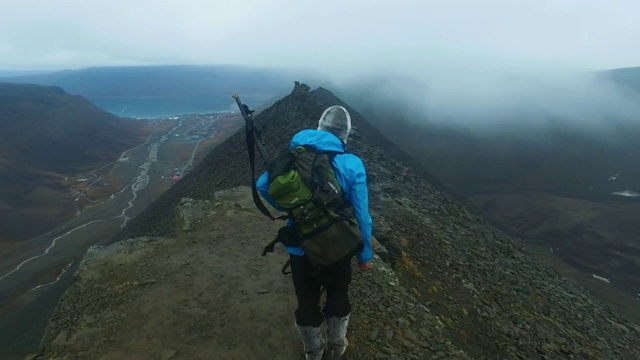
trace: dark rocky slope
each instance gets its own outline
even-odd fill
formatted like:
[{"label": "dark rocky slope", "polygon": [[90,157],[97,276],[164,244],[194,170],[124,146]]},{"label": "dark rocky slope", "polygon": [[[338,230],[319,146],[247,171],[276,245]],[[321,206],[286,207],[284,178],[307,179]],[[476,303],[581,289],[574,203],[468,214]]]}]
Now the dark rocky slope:
[{"label": "dark rocky slope", "polygon": [[[496,110],[496,120],[484,122],[481,115],[453,119],[445,121],[422,111],[413,115],[399,103],[392,100],[373,102],[374,91],[352,92],[360,97],[352,100],[372,124],[422,165],[451,192],[464,196],[483,212],[483,217],[514,238],[519,239],[530,249],[564,275],[577,281],[600,299],[630,320],[640,325],[639,296],[640,282],[640,197],[618,196],[625,190],[636,191],[640,180],[640,164],[637,160],[640,149],[640,111],[633,111],[632,103],[640,104],[640,67],[600,73],[606,79],[599,83],[601,94],[593,100],[602,104],[597,111],[589,112],[585,104],[567,102],[566,106],[576,113],[590,113],[577,121],[573,114],[554,115],[524,106],[509,114],[508,119],[502,119]],[[614,88],[610,79],[629,88]],[[593,275],[603,278],[608,282],[597,281]],[[584,96],[579,90],[570,96]],[[611,98],[620,102],[612,106]]]},{"label": "dark rocky slope", "polygon": [[[365,347],[372,352],[362,352],[360,358],[373,358],[375,353],[384,358],[420,358],[415,347],[424,346],[434,359],[451,357],[450,349],[461,349],[472,359],[517,358],[640,359],[640,328],[620,318],[582,289],[534,259],[518,243],[493,227],[462,203],[437,187],[424,170],[376,131],[356,112],[348,107],[352,114],[355,129],[348,150],[363,158],[368,170],[375,236],[389,249],[393,266],[400,285],[392,288],[357,284],[355,308],[367,314],[371,324],[390,317],[385,312],[390,307],[365,300],[377,296],[379,291],[408,294],[438,318],[452,347],[432,343],[423,323],[410,314],[394,313],[388,321],[376,325],[384,331],[373,330]],[[176,210],[182,198],[211,199],[216,190],[248,184],[250,175],[243,134],[238,133],[214,150],[186,177],[173,187],[118,235],[118,240],[139,236],[171,236],[178,232]],[[274,153],[285,147],[292,135],[303,128],[315,127],[322,110],[331,105],[347,105],[322,88],[309,92],[305,86],[298,86],[291,94],[260,114],[257,123],[264,128],[262,135],[269,150]],[[404,346],[392,346],[399,338]],[[396,297],[403,304],[407,296]]]}]

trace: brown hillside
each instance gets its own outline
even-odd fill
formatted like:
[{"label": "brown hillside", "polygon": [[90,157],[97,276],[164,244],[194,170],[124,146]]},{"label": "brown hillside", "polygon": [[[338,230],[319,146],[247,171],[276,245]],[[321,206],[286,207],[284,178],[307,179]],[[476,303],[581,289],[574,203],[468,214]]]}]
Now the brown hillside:
[{"label": "brown hillside", "polygon": [[0,199],[6,206],[0,209],[0,235],[15,239],[22,239],[39,233],[59,222],[61,218],[74,212],[73,199],[67,187],[62,184],[67,177],[99,167],[117,159],[121,152],[142,142],[145,131],[143,123],[121,119],[98,108],[82,97],[69,95],[62,88],[23,84],[0,83],[0,171]]}]

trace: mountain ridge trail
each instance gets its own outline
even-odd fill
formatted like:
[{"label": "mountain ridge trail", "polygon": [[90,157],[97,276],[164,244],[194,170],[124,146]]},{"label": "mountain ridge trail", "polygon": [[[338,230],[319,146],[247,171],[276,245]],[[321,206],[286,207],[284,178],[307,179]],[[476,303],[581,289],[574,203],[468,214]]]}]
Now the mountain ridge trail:
[{"label": "mountain ridge trail", "polygon": [[[264,246],[283,223],[270,221],[256,210],[249,187],[239,187],[216,192],[213,201],[184,200],[179,210],[183,233],[175,238],[145,237],[125,240],[106,247],[92,247],[80,264],[74,283],[65,294],[52,318],[39,353],[29,359],[163,359],[300,359],[303,351],[294,323],[295,295],[291,277],[282,275],[281,269],[288,256],[282,246],[266,256],[260,256]],[[389,322],[397,320],[397,314],[405,312],[406,316],[426,316],[424,320],[437,324],[437,319],[429,314],[427,310],[396,295],[397,281],[389,268],[377,256],[369,275],[354,269],[354,302],[353,321],[349,332],[351,358],[394,357],[397,348],[404,346],[423,351],[418,341],[429,347],[435,344],[422,342],[413,332],[399,323],[396,330],[377,331],[379,318],[369,318],[373,306],[362,298],[377,301],[369,292],[377,286],[387,287],[388,291],[378,291],[378,296],[389,295],[388,302],[396,302],[397,311],[388,310]],[[378,349],[368,346],[379,334],[386,339],[386,347]],[[449,356],[457,351],[441,337],[442,346],[435,349],[434,354],[450,348]],[[376,277],[371,288],[368,279]],[[406,312],[400,307],[409,307],[413,310]]]},{"label": "mountain ridge trail", "polygon": [[[245,358],[268,359],[274,351],[280,351],[284,357],[294,359],[301,348],[293,323],[295,297],[290,279],[279,272],[286,258],[283,249],[265,257],[260,256],[264,241],[276,231],[279,224],[266,220],[254,221],[260,214],[247,208],[253,206],[245,192],[231,190],[219,201],[211,205],[210,214],[199,221],[206,222],[197,229],[175,239],[150,237],[126,240],[107,247],[90,249],[79,268],[76,281],[61,300],[45,338],[43,350],[37,358],[136,359],[180,359],[203,358],[240,359]],[[278,323],[289,324],[280,331],[272,331],[273,325]],[[69,316],[68,310],[76,310],[75,316]]]}]

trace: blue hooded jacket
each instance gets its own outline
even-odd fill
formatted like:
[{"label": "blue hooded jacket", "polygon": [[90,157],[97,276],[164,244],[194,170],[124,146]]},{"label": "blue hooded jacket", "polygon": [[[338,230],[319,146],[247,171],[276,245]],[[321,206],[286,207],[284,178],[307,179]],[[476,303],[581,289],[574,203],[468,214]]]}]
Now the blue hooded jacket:
[{"label": "blue hooded jacket", "polygon": [[[347,199],[352,206],[359,225],[364,245],[362,252],[357,255],[358,261],[363,264],[371,261],[373,255],[371,245],[372,223],[368,205],[368,192],[365,168],[361,159],[355,155],[346,153],[336,155],[332,163],[335,170],[337,179],[340,184]],[[290,149],[304,145],[310,145],[320,151],[344,151],[344,146],[341,140],[332,133],[318,130],[303,130],[294,136],[290,144]],[[257,181],[258,191],[269,204],[278,210],[283,211],[268,194],[268,172],[264,172]],[[299,247],[287,247],[288,253],[292,255],[303,256],[305,252]]]}]

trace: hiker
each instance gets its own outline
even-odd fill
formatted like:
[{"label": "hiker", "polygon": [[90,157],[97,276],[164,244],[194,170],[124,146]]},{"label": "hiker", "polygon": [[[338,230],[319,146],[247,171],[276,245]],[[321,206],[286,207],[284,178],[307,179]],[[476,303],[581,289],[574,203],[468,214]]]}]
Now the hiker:
[{"label": "hiker", "polygon": [[[296,325],[303,342],[306,360],[321,360],[325,351],[325,344],[320,327],[326,318],[327,324],[327,353],[330,359],[340,359],[347,348],[346,334],[351,310],[348,294],[348,290],[351,280],[351,257],[329,266],[313,265],[301,247],[288,246],[287,250],[290,255],[291,272],[298,302],[298,306],[295,312]],[[332,158],[331,163],[338,182],[342,189],[346,203],[352,207],[362,241],[362,250],[356,254],[359,269],[366,270],[370,269],[372,256],[371,242],[372,222],[368,207],[368,192],[365,169],[362,160],[353,154],[344,153],[351,127],[350,116],[346,109],[340,106],[332,106],[325,110],[320,119],[317,130],[308,129],[298,132],[291,141],[290,149],[302,146],[310,146],[321,152],[328,151],[339,153]],[[276,209],[283,210],[269,195],[269,174],[265,171],[257,181],[257,186],[261,195]],[[319,304],[323,287],[326,291],[327,300],[321,311]]]}]

